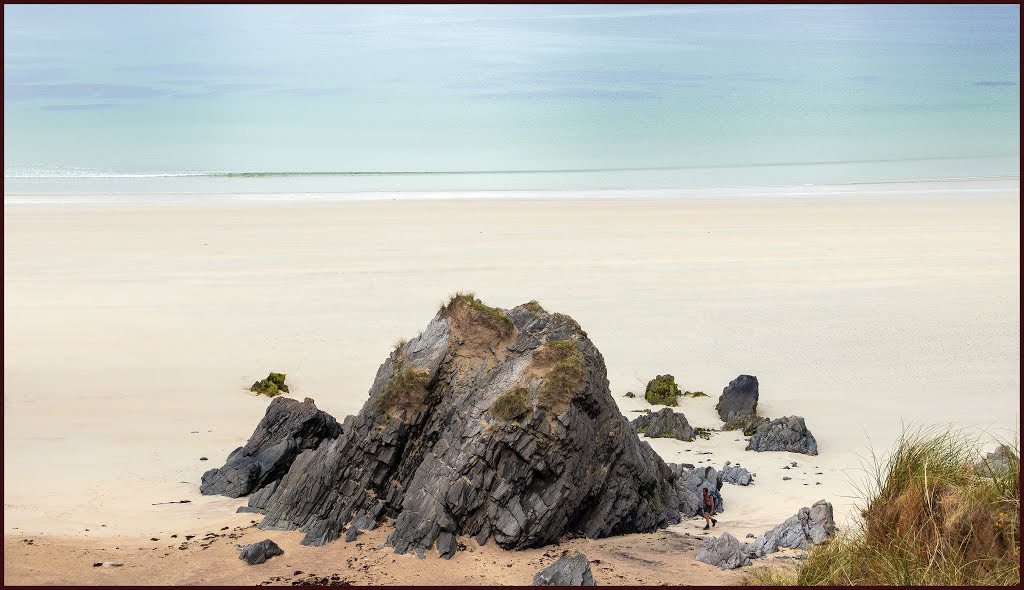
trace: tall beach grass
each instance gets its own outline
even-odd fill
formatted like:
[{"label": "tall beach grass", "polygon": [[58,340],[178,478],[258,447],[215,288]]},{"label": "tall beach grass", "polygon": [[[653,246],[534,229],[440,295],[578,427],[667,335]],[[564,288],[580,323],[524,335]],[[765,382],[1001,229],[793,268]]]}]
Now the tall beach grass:
[{"label": "tall beach grass", "polygon": [[747,585],[1020,585],[1020,521],[1019,438],[1011,444],[999,445],[1007,460],[986,460],[981,456],[982,440],[965,432],[953,430],[917,429],[905,433],[887,459],[872,455],[873,469],[861,490],[864,501],[857,525],[810,551],[806,560],[793,572],[764,567],[751,572]]}]

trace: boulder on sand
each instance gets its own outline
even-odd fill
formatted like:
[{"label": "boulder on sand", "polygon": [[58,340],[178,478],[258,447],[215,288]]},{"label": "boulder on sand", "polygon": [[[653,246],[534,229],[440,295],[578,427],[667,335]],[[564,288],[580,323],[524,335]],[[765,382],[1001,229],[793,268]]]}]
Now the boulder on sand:
[{"label": "boulder on sand", "polygon": [[753,450],[758,452],[771,451],[782,451],[814,455],[818,454],[816,440],[807,428],[803,418],[798,416],[792,416],[775,419],[758,427],[756,431],[749,440],[746,450]]},{"label": "boulder on sand", "polygon": [[678,398],[681,393],[673,376],[669,374],[657,376],[648,382],[645,392],[645,398],[649,403],[657,405],[678,406]]},{"label": "boulder on sand", "polygon": [[533,586],[595,586],[589,562],[585,556],[577,551],[571,556],[565,554],[549,566],[536,574],[532,582]]},{"label": "boulder on sand", "polygon": [[257,543],[242,546],[240,552],[239,559],[246,561],[250,565],[254,565],[263,563],[273,556],[283,555],[283,550],[275,543],[271,539],[266,539]]},{"label": "boulder on sand", "polygon": [[[528,304],[507,310],[488,307],[470,294],[459,294],[441,308],[420,336],[398,346],[381,366],[360,414],[346,418],[341,437],[299,454],[286,476],[253,493],[245,510],[266,514],[259,526],[265,529],[298,529],[304,532],[303,545],[320,545],[339,537],[348,528],[371,529],[388,517],[395,525],[386,541],[398,554],[414,551],[420,555],[449,535],[473,535],[481,545],[492,537],[504,549],[518,549],[552,544],[568,533],[596,537],[650,531],[680,521],[673,473],[646,442],[640,440],[612,398],[602,356],[573,318]],[[447,557],[454,555],[454,543],[437,548]]]},{"label": "boulder on sand", "polygon": [[833,536],[837,529],[834,521],[833,508],[830,503],[824,500],[818,500],[810,508],[804,507],[799,510],[797,514],[763,534],[750,544],[748,548],[748,555],[754,559],[776,551],[780,548],[807,549],[824,542]]},{"label": "boulder on sand", "polygon": [[299,402],[293,399],[279,397],[271,401],[265,414],[245,446],[237,448],[228,457],[224,466],[206,471],[203,475],[200,490],[203,495],[223,495],[231,497],[241,497],[283,477],[296,457],[304,450],[317,448],[324,440],[333,440],[341,434],[341,427],[332,416],[316,408],[311,399],[307,402]]},{"label": "boulder on sand", "polygon": [[727,423],[736,419],[741,418],[756,416],[756,411],[758,399],[758,382],[756,376],[746,375],[740,375],[726,386],[716,405],[720,418]]},{"label": "boulder on sand", "polygon": [[696,560],[724,569],[733,569],[743,566],[751,565],[751,561],[747,556],[745,546],[727,532],[718,537],[707,537],[699,545],[695,555]]},{"label": "boulder on sand", "polygon": [[726,465],[721,472],[721,478],[723,482],[737,485],[746,486],[752,484],[752,476],[746,469],[735,465]]},{"label": "boulder on sand", "polygon": [[689,424],[684,414],[675,412],[670,408],[664,408],[656,412],[643,415],[633,420],[632,424],[636,432],[644,434],[647,438],[674,438],[679,440],[690,441],[694,439],[695,431]]}]

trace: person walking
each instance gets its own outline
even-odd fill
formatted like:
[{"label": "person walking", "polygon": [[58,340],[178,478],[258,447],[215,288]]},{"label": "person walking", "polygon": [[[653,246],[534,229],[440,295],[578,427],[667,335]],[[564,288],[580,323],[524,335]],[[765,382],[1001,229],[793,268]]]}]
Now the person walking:
[{"label": "person walking", "polygon": [[713,517],[715,513],[716,504],[714,497],[710,492],[708,488],[703,488],[703,515],[706,521],[706,524],[703,530],[708,530],[711,526],[715,526],[718,522]]}]

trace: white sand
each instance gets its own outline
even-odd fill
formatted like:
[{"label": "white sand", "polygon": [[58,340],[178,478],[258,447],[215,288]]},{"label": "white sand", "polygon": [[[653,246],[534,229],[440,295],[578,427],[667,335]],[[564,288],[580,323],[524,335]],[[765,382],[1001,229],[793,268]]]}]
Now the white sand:
[{"label": "white sand", "polygon": [[[739,462],[758,474],[753,487],[724,489],[727,509],[718,528],[740,534],[762,531],[821,497],[835,502],[840,519],[849,515],[861,455],[889,448],[905,423],[977,425],[1005,436],[1019,426],[1019,193],[930,196],[897,186],[886,197],[828,196],[718,200],[402,201],[347,203],[222,203],[159,205],[6,205],[4,215],[4,526],[6,535],[147,536],[221,521],[243,502],[198,495],[199,476],[245,442],[269,402],[244,390],[269,370],[286,372],[295,397],[309,396],[338,418],[359,411],[377,368],[396,339],[413,335],[429,321],[441,300],[454,290],[474,290],[487,304],[508,307],[533,299],[577,319],[606,358],[613,393],[626,415],[647,403],[620,397],[659,373],[673,373],[684,389],[706,391],[712,398],[682,401],[681,409],[695,426],[720,427],[713,406],[723,387],[740,373],[756,374],[761,384],[760,412],[767,416],[802,415],[819,442],[820,456],[744,452],[742,437],[726,432],[692,443],[654,439],[652,446],[668,461]],[[151,505],[185,498],[191,504]]]}]

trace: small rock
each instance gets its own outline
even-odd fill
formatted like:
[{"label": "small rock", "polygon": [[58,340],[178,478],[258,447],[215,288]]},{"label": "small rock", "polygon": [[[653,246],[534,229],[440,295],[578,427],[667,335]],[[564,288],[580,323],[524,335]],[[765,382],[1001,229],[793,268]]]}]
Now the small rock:
[{"label": "small rock", "polygon": [[201,461],[207,461],[208,459],[207,457],[203,456],[198,459]]},{"label": "small rock", "polygon": [[782,481],[787,481],[792,479],[792,478],[788,476],[784,476],[782,479],[784,480]]},{"label": "small rock", "polygon": [[254,565],[262,563],[273,556],[282,555],[283,552],[278,545],[268,538],[257,543],[245,545],[241,549],[239,559],[246,561],[250,565]]},{"label": "small rock", "polygon": [[93,564],[93,567],[120,567],[124,565],[123,562],[97,562]]},{"label": "small rock", "polygon": [[572,556],[564,555],[552,564],[536,574],[532,582],[533,586],[595,586],[589,562],[585,556],[577,551]]},{"label": "small rock", "polygon": [[729,533],[723,533],[719,538],[710,537],[702,541],[696,552],[695,559],[702,562],[710,564],[723,569],[734,569],[738,567],[750,565],[752,561],[747,557],[744,545]]}]

